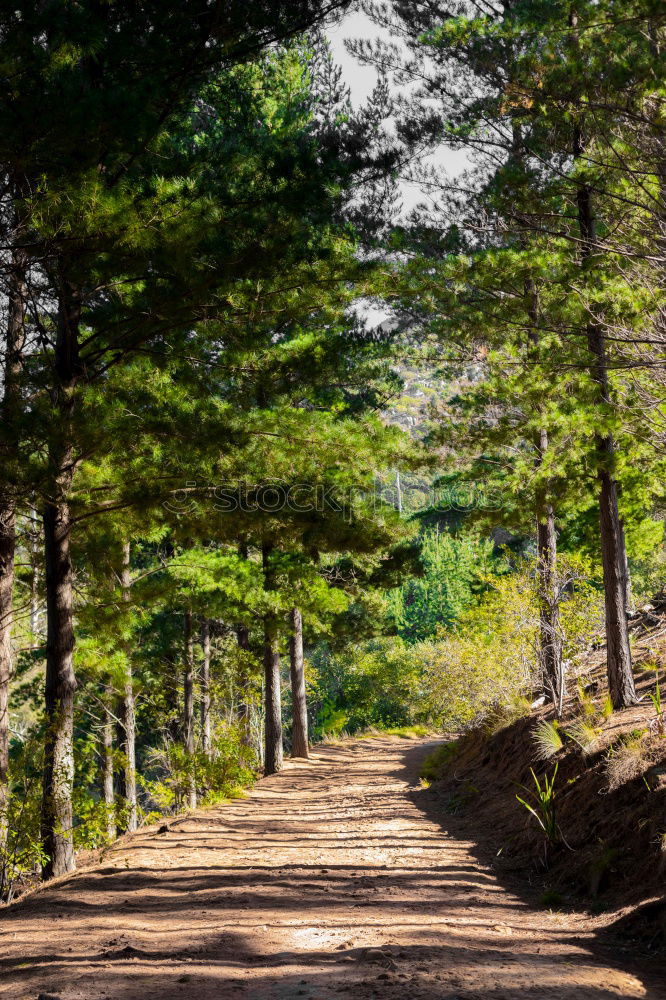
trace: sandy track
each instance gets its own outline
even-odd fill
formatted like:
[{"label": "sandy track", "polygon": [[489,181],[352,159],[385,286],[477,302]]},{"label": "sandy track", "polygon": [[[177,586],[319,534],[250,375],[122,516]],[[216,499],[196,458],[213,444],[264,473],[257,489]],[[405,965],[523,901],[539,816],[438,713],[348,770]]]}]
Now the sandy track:
[{"label": "sandy track", "polygon": [[149,828],[117,844],[99,865],[40,890],[1,913],[0,996],[34,1000],[42,991],[67,1000],[147,1000],[254,998],[321,1000],[332,997],[443,1000],[605,1000],[620,997],[666,998],[666,986],[591,953],[593,933],[584,918],[537,911],[507,892],[471,852],[471,844],[450,837],[418,807],[421,793],[412,791],[427,743],[380,739],[318,750],[312,761],[293,764],[280,775],[259,782],[248,799],[171,822],[168,834]]}]

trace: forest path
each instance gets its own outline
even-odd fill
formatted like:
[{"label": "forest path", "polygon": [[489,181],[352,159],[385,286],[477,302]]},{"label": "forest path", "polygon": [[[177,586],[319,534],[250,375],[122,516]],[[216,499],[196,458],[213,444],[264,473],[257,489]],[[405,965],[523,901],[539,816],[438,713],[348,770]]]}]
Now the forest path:
[{"label": "forest path", "polygon": [[171,821],[166,834],[149,827],[115,845],[99,865],[61,880],[6,909],[0,918],[0,997],[35,1000],[41,992],[67,1000],[173,1000],[177,998],[275,1000],[379,997],[383,1000],[606,1000],[619,997],[664,998],[666,991],[640,973],[624,970],[608,958],[594,958],[590,948],[593,934],[583,917],[537,911],[506,891],[491,872],[475,859],[470,844],[450,837],[419,808],[418,768],[430,745],[424,741],[377,739],[318,749],[311,762],[292,762],[282,774],[260,781],[247,799]]}]

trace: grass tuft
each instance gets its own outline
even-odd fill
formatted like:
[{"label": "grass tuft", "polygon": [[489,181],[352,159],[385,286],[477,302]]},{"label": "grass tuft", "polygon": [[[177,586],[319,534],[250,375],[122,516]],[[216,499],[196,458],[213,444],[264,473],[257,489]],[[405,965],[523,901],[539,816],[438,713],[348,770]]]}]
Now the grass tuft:
[{"label": "grass tuft", "polygon": [[597,744],[601,731],[585,718],[579,718],[570,724],[565,731],[566,735],[578,745],[585,756],[593,752]]},{"label": "grass tuft", "polygon": [[609,750],[606,756],[605,768],[609,791],[612,791],[633,780],[642,777],[650,766],[649,750],[646,744],[647,730],[633,730],[621,737]]},{"label": "grass tuft", "polygon": [[563,742],[557,721],[542,720],[536,726],[531,734],[531,738],[535,748],[535,757],[539,760],[548,760],[563,748]]}]

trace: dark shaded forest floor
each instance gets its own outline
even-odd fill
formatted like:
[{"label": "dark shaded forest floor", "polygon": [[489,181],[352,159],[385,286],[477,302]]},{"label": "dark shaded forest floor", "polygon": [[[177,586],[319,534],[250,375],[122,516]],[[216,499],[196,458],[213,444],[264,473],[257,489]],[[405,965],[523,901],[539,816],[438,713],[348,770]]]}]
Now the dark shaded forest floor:
[{"label": "dark shaded forest floor", "polygon": [[292,763],[282,774],[259,782],[247,799],[171,821],[167,833],[151,827],[118,842],[98,864],[31,894],[1,912],[0,996],[34,1000],[42,993],[68,1000],[169,1000],[180,997],[326,1000],[331,997],[448,1000],[607,1000],[619,997],[666,998],[666,981],[655,964],[630,965],[598,936],[599,924],[585,914],[553,913],[539,908],[519,882],[505,883],[483,862],[471,839],[474,818],[448,835],[433,808],[433,797],[418,787],[418,768],[433,742],[380,738],[318,749],[312,761]]}]

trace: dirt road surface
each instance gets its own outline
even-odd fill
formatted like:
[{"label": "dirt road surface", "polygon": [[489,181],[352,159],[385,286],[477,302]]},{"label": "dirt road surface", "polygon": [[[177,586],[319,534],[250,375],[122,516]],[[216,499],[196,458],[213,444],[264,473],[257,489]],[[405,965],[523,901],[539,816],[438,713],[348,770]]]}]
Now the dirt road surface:
[{"label": "dirt road surface", "polygon": [[168,833],[149,827],[115,845],[96,866],[52,884],[4,910],[0,917],[0,997],[35,1000],[41,993],[67,1000],[225,1000],[246,997],[250,1000],[328,1000],[332,998],[403,1000],[605,1000],[621,997],[666,999],[666,984],[644,970],[623,967],[617,955],[594,946],[594,933],[585,917],[536,909],[507,891],[471,850],[473,845],[450,836],[419,804],[429,794],[418,790],[418,766],[428,748],[426,742],[378,739],[318,749],[311,761],[291,764],[282,774],[260,781],[247,799],[170,821]]}]

